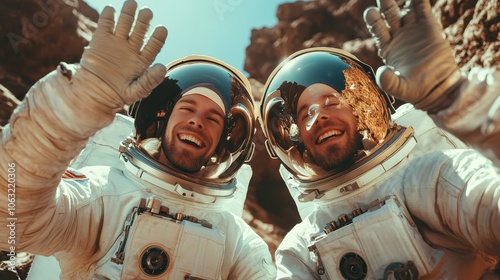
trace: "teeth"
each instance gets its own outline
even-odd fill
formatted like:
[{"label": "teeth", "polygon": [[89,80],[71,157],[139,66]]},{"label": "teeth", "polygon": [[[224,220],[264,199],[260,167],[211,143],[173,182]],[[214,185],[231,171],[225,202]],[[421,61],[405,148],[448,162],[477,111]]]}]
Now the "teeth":
[{"label": "teeth", "polygon": [[342,132],[337,130],[331,130],[333,131],[329,131],[321,135],[318,139],[318,143],[320,143],[327,138],[334,136],[337,136],[342,134]]},{"label": "teeth", "polygon": [[203,146],[202,145],[202,141],[199,139],[191,135],[183,134],[182,134],[179,136],[181,140],[186,141],[187,141],[191,142],[195,144],[199,147]]}]

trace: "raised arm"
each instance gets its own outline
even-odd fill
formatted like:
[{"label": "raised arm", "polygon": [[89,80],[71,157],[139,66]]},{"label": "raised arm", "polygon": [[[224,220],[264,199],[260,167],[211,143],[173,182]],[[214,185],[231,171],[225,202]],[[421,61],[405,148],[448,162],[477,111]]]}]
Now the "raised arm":
[{"label": "raised arm", "polygon": [[379,55],[386,65],[381,67],[377,70],[377,82],[384,91],[404,101],[412,103],[419,109],[427,111],[437,124],[473,146],[500,166],[500,127],[500,71],[494,69],[480,68],[474,68],[467,73],[462,73],[456,63],[449,42],[443,38],[443,29],[434,17],[429,0],[412,0],[407,8],[400,9],[395,0],[377,0],[378,7],[369,7],[364,14],[364,19],[377,44]]},{"label": "raised arm", "polygon": [[[163,65],[150,66],[166,40],[167,30],[163,27],[157,27],[144,46],[145,37],[153,14],[149,9],[140,9],[132,31],[137,5],[136,1],[126,1],[116,24],[114,19],[115,11],[112,7],[106,7],[100,16],[97,28],[88,47],[85,48],[80,64],[69,65],[62,63],[52,72],[37,82],[29,91],[24,100],[12,115],[9,124],[4,127],[0,139],[0,217],[4,224],[10,219],[16,224],[17,242],[22,240],[22,233],[35,215],[52,205],[62,175],[71,161],[81,150],[86,145],[87,139],[100,129],[111,123],[116,112],[120,110],[124,104],[129,104],[145,96],[163,80],[166,70]],[[4,230],[0,232],[0,249],[8,250],[9,231]]]}]

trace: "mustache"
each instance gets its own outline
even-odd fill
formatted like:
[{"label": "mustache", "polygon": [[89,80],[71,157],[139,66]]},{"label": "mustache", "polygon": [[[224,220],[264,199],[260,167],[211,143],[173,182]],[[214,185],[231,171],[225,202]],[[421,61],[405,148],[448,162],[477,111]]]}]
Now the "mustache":
[{"label": "mustache", "polygon": [[177,128],[177,131],[182,132],[189,132],[198,135],[203,135],[203,133],[198,129],[191,127],[193,126],[188,125],[184,125]]},{"label": "mustache", "polygon": [[346,131],[348,127],[348,126],[345,122],[338,120],[334,120],[336,121],[329,120],[331,121],[316,123],[314,123],[311,128],[313,129],[309,130],[314,133],[317,133],[322,131],[323,129],[328,128],[333,128],[342,130]]},{"label": "mustache", "polygon": [[176,134],[183,133],[187,133],[192,134],[201,139],[205,142],[208,137],[208,135],[205,135],[209,132],[192,127],[194,126],[186,125],[182,125],[176,129]]}]

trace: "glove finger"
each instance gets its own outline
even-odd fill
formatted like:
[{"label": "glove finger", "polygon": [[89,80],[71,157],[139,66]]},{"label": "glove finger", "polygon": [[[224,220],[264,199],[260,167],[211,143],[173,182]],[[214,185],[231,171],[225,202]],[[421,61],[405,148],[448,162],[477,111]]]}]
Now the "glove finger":
[{"label": "glove finger", "polygon": [[406,100],[405,93],[407,92],[408,84],[404,77],[398,75],[389,67],[384,65],[378,68],[376,74],[376,79],[377,83],[380,87],[383,90],[387,93],[399,99],[403,100],[407,102],[411,102],[411,100]]},{"label": "glove finger", "polygon": [[390,29],[391,34],[394,36],[399,30],[401,23],[401,15],[399,7],[396,2],[395,0],[377,0],[377,4],[379,8],[381,13],[385,19]]},{"label": "glove finger", "polygon": [[135,81],[129,86],[128,92],[131,93],[124,101],[128,104],[132,104],[140,99],[145,97],[156,87],[164,80],[166,73],[166,66],[158,63],[150,67]]},{"label": "glove finger", "polygon": [[391,36],[389,30],[382,17],[377,7],[370,7],[365,10],[363,15],[367,28],[372,35],[375,39],[378,45],[379,51],[379,55],[381,55],[381,51],[384,50],[391,39]]},{"label": "glove finger", "polygon": [[95,33],[108,33],[112,35],[115,24],[114,18],[115,16],[115,12],[114,8],[110,6],[106,6],[103,10],[98,20],[98,24]]},{"label": "glove finger", "polygon": [[143,49],[141,54],[144,59],[150,64],[152,63],[157,55],[160,51],[164,44],[167,37],[168,32],[166,28],[162,26],[157,26],[146,44]]},{"label": "glove finger", "polygon": [[134,18],[137,7],[137,3],[135,1],[127,0],[123,5],[115,30],[115,35],[120,38],[127,39],[128,39],[131,28],[134,21]]},{"label": "glove finger", "polygon": [[140,50],[144,42],[145,36],[149,28],[151,20],[153,16],[153,15],[152,11],[148,8],[144,8],[139,11],[136,23],[132,32],[129,41],[134,49],[138,51]]},{"label": "glove finger", "polygon": [[415,12],[416,17],[416,21],[432,19],[433,20],[435,20],[434,16],[432,12],[432,7],[429,1],[430,0],[413,0],[411,5],[411,9]]}]

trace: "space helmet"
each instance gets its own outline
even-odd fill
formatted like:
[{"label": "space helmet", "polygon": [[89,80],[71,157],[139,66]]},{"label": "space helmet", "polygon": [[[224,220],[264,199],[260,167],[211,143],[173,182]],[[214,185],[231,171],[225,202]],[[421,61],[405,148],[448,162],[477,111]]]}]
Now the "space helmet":
[{"label": "space helmet", "polygon": [[[249,82],[245,76],[233,67],[217,59],[206,56],[193,55],[176,60],[167,65],[167,72],[163,82],[154,89],[149,96],[129,106],[129,115],[135,119],[133,136],[126,143],[122,143],[122,153],[127,157],[125,162],[132,162],[133,166],[148,174],[154,182],[165,182],[171,185],[181,185],[183,189],[210,196],[229,196],[234,192],[235,184],[235,174],[243,164],[251,159],[254,150],[253,135],[255,131],[254,103]],[[171,162],[158,161],[162,151],[162,143],[169,119],[177,102],[183,97],[194,92],[204,96],[213,101],[221,108],[224,115],[223,131],[213,154],[203,165],[199,171],[190,172],[180,168]]]},{"label": "space helmet", "polygon": [[[364,164],[370,156],[376,152],[392,135],[395,124],[391,118],[391,114],[394,110],[392,104],[395,100],[377,86],[372,68],[358,59],[353,55],[340,49],[323,47],[317,47],[299,51],[291,55],[278,65],[268,78],[264,88],[264,95],[261,103],[259,120],[266,137],[265,145],[272,158],[279,158],[283,165],[296,179],[305,184],[329,180],[336,176],[340,176]],[[321,85],[330,89],[332,94],[329,102],[336,102],[350,109],[356,121],[355,129],[359,145],[349,163],[327,169],[317,164],[308,151],[301,135],[307,127],[300,128],[298,123],[297,114],[299,99],[303,93],[313,85]],[[315,104],[307,110],[307,126],[313,126],[318,116],[313,109],[321,110],[326,104]]]}]

